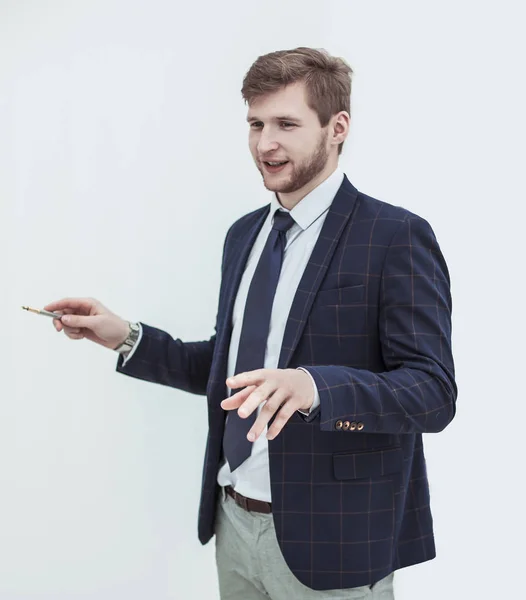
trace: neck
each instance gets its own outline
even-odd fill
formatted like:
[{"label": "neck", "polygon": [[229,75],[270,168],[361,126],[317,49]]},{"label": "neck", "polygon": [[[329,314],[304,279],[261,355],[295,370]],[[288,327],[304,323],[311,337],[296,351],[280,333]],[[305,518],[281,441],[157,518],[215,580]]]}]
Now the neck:
[{"label": "neck", "polygon": [[307,184],[295,192],[289,193],[276,193],[277,197],[281,205],[288,210],[292,210],[301,200],[327,179],[332,175],[338,166],[337,160],[335,163],[330,164],[328,163],[322,172],[321,172]]}]

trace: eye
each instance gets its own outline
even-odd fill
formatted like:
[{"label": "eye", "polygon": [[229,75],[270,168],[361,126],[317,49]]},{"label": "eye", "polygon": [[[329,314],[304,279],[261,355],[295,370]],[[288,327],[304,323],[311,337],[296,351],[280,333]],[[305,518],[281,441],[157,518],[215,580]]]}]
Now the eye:
[{"label": "eye", "polygon": [[[285,129],[292,128],[297,126],[296,124],[284,121],[282,121],[281,123],[280,121],[280,126]],[[250,128],[253,129],[259,129],[263,127],[263,123],[260,121],[255,121],[250,124]]]}]

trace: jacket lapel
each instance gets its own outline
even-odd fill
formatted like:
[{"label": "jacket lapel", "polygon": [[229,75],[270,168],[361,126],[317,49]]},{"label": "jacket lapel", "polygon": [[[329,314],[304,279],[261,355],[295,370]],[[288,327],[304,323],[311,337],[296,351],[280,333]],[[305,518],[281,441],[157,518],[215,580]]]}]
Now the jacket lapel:
[{"label": "jacket lapel", "polygon": [[218,366],[226,371],[226,366],[232,329],[232,318],[234,305],[243,273],[251,250],[258,234],[270,210],[270,204],[254,214],[255,220],[236,240],[231,240],[234,246],[231,252],[233,259],[226,265],[224,288],[225,299],[220,307],[220,325],[216,342],[216,353],[223,359]]},{"label": "jacket lapel", "polygon": [[278,366],[281,369],[287,368],[301,337],[315,297],[327,271],[339,240],[348,222],[356,202],[357,190],[345,176],[343,181],[330,207],[318,239],[315,245],[295,295],[287,321]]}]

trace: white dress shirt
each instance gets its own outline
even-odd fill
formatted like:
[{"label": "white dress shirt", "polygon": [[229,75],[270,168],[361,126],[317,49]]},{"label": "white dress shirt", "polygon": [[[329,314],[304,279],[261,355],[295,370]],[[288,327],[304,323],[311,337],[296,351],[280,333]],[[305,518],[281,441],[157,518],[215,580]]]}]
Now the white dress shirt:
[{"label": "white dress shirt", "polygon": [[[286,234],[286,244],[281,271],[272,309],[263,369],[277,369],[286,324],[295,294],[324,222],[329,208],[344,179],[344,173],[338,168],[328,178],[299,202],[290,212],[295,222]],[[266,427],[254,444],[251,455],[232,473],[227,461],[223,460],[217,479],[220,486],[230,485],[238,492],[250,498],[271,502],[271,496],[267,431]],[[250,252],[235,301],[232,320],[233,327],[228,356],[227,377],[234,375],[245,306],[250,284],[272,226],[273,215],[277,209],[289,212],[281,206],[276,194],[272,194],[270,212],[259,233]],[[131,359],[142,337],[142,326],[137,343],[125,359],[123,365]],[[319,404],[319,394],[311,376],[316,398],[310,410],[314,410]],[[258,408],[258,415],[263,405]]]}]

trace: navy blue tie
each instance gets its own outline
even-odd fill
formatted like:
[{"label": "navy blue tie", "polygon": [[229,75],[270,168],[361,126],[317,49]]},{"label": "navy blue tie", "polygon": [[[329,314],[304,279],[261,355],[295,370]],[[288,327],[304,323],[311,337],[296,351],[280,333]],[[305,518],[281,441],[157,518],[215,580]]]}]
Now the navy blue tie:
[{"label": "navy blue tie", "polygon": [[[287,213],[278,209],[275,213],[272,227],[254,274],[248,293],[244,314],[236,365],[235,374],[263,368],[273,302],[281,270],[286,241],[286,233],[294,223],[294,219]],[[235,410],[231,410],[227,417],[223,441],[223,451],[232,472],[236,469],[251,455],[252,443],[247,439],[247,435],[257,416],[257,409],[246,419],[241,419]],[[232,395],[238,391],[232,389]]]}]

